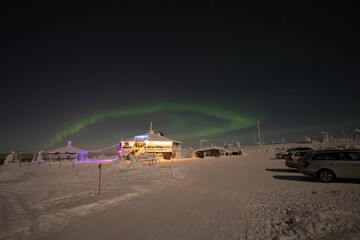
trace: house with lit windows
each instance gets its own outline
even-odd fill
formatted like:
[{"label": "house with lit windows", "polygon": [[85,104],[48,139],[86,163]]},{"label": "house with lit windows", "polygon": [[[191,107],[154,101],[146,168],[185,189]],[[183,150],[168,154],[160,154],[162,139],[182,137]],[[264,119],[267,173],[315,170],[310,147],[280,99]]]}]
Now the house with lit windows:
[{"label": "house with lit windows", "polygon": [[138,155],[148,153],[152,153],[156,154],[160,158],[166,159],[177,158],[181,158],[181,142],[164,137],[161,132],[155,133],[152,128],[152,123],[150,123],[150,128],[148,132],[142,135],[137,135],[132,138],[121,141],[121,147],[122,155],[126,156],[130,154],[134,155]]}]

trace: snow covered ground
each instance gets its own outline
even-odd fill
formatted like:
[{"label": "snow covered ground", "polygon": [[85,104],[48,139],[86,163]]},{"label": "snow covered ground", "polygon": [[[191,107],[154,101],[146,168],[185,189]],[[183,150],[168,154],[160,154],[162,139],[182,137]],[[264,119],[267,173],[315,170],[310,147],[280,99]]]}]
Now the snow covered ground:
[{"label": "snow covered ground", "polygon": [[88,164],[80,163],[73,167],[71,163],[46,165],[0,166],[0,239],[360,239],[360,180],[345,180],[329,184],[322,183],[286,167],[283,160],[275,159],[275,149],[286,145],[257,148],[245,148],[245,156],[197,159],[175,159],[173,167],[170,161],[161,161],[159,165],[130,167],[127,171],[128,162],[102,164],[101,194],[97,196],[99,167],[97,163]]}]

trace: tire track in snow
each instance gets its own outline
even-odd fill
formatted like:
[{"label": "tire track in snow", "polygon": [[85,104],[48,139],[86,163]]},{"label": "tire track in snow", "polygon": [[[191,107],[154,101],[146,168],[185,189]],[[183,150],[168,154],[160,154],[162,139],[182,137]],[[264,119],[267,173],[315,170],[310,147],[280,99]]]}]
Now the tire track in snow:
[{"label": "tire track in snow", "polygon": [[21,195],[13,193],[10,194],[12,194],[15,196],[18,202],[21,207],[29,217],[31,221],[30,227],[30,231],[33,233],[37,232],[38,230],[38,219],[36,215],[36,214],[33,213],[27,204],[24,200]]},{"label": "tire track in snow", "polygon": [[33,212],[20,194],[15,193],[6,191],[2,191],[0,196],[1,198],[1,203],[0,207],[1,211],[1,224],[2,222],[1,228],[5,228],[1,231],[3,236],[7,236],[5,235],[21,232],[29,232],[32,234],[38,232],[38,220],[37,216]]}]

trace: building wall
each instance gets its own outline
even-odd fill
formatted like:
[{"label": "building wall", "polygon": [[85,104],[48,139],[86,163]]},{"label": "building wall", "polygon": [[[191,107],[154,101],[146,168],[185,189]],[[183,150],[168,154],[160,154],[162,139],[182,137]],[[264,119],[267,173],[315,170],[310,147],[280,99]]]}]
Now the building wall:
[{"label": "building wall", "polygon": [[147,153],[155,153],[159,155],[159,157],[164,157],[168,158],[168,154],[163,154],[166,153],[171,153],[171,156],[177,158],[181,158],[181,144],[176,142],[168,141],[155,141],[145,140],[143,141],[133,141],[123,142],[122,144],[123,152],[125,153],[133,148],[134,150],[137,146],[138,149],[142,147],[144,145],[146,146],[145,151]]}]

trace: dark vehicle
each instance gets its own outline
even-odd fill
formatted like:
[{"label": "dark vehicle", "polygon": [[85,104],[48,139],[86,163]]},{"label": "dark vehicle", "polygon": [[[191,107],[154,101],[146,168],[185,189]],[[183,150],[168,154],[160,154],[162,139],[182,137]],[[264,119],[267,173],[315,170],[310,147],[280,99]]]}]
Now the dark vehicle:
[{"label": "dark vehicle", "polygon": [[313,148],[309,147],[297,147],[295,148],[291,148],[287,150],[277,152],[276,154],[276,158],[284,159],[286,155],[290,153],[295,151],[299,151],[314,150]]}]

